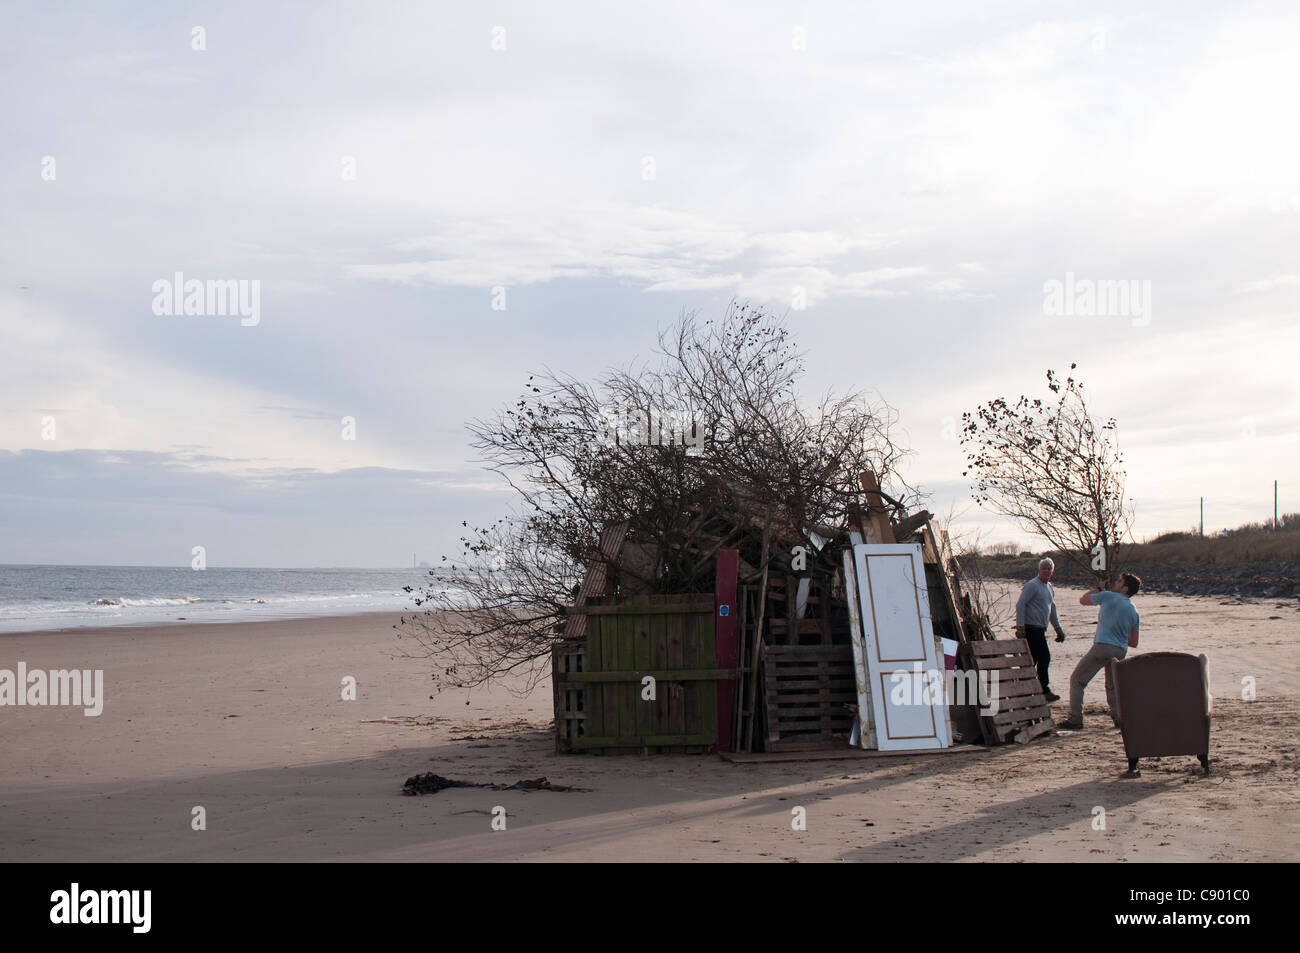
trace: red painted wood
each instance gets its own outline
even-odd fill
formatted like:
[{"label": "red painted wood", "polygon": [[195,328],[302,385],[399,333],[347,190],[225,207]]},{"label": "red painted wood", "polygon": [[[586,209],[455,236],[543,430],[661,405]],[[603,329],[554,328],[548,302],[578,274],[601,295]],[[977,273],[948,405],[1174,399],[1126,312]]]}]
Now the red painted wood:
[{"label": "red painted wood", "polygon": [[[717,668],[736,670],[738,662],[737,592],[738,582],[738,551],[734,549],[722,549],[717,552],[715,595],[715,639]],[[717,681],[718,743],[713,750],[733,751],[732,730],[737,679]]]}]

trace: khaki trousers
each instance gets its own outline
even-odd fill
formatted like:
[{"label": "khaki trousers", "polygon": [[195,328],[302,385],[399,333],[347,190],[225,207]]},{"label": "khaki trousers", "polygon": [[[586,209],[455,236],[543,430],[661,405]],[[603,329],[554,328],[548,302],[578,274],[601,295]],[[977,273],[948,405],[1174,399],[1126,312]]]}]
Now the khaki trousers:
[{"label": "khaki trousers", "polygon": [[1081,724],[1084,693],[1086,687],[1099,670],[1105,669],[1105,681],[1106,693],[1111,716],[1117,727],[1119,722],[1114,720],[1117,708],[1115,690],[1109,664],[1112,659],[1123,659],[1127,653],[1127,649],[1107,644],[1095,643],[1076,666],[1070,678],[1069,721]]}]

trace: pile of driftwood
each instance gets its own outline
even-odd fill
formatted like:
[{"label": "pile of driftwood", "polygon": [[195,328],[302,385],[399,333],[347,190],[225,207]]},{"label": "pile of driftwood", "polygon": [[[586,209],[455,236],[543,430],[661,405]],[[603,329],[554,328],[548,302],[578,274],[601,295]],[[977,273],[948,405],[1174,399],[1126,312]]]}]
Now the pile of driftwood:
[{"label": "pile of driftwood", "polygon": [[[1025,645],[1015,640],[994,642],[989,620],[962,585],[963,574],[946,533],[926,510],[909,513],[882,492],[873,472],[861,473],[861,497],[848,506],[844,525],[803,527],[792,524],[782,513],[751,506],[739,498],[731,508],[694,512],[687,531],[668,542],[632,518],[605,528],[564,629],[566,640],[582,640],[587,627],[587,606],[664,596],[656,580],[668,555],[676,566],[696,566],[702,575],[710,573],[720,551],[737,551],[737,586],[735,601],[737,647],[729,749],[743,752],[809,749],[847,744],[856,714],[869,743],[874,736],[869,713],[857,711],[850,611],[844,556],[856,544],[918,543],[923,559],[929,614],[935,637],[958,644],[957,668],[987,671],[997,666],[1000,682],[1015,693],[1002,698],[998,714],[981,717],[975,704],[949,706],[953,740],[998,744],[1018,736],[1021,740],[1051,724],[1045,700],[1027,676],[1034,671]],[[557,686],[557,744],[563,714],[582,702],[564,696]]]}]

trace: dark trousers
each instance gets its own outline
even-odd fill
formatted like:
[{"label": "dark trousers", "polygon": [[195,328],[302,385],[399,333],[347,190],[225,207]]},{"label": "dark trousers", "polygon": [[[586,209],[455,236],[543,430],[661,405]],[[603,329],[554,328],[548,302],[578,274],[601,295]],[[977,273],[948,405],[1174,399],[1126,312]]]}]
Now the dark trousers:
[{"label": "dark trousers", "polygon": [[1050,653],[1046,637],[1046,627],[1029,626],[1025,627],[1027,641],[1030,648],[1031,655],[1036,665],[1039,679],[1045,694],[1051,692],[1049,676]]}]

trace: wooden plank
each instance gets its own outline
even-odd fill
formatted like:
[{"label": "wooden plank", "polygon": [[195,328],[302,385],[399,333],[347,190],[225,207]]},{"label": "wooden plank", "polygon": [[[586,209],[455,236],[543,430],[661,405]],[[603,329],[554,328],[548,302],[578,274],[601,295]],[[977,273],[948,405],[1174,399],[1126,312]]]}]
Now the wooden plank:
[{"label": "wooden plank", "polygon": [[769,619],[767,624],[769,632],[775,637],[783,637],[788,645],[776,644],[776,648],[789,647],[808,647],[799,644],[794,638],[804,635],[816,635],[821,636],[825,623],[824,619],[817,617],[811,617],[796,620],[792,623],[787,619]]},{"label": "wooden plank", "polygon": [[757,619],[754,628],[753,642],[749,653],[750,663],[750,671],[746,686],[746,708],[748,716],[745,722],[742,749],[746,751],[753,751],[753,736],[757,712],[758,696],[757,685],[759,678],[763,646],[763,628],[766,615],[766,602],[769,579],[770,543],[771,539],[770,530],[771,514],[769,509],[763,532],[761,555],[761,576],[757,606]]},{"label": "wooden plank", "polygon": [[880,491],[880,485],[876,475],[870,470],[865,470],[860,473],[859,480],[866,499],[865,512],[866,518],[863,528],[864,539],[867,543],[878,544],[892,544],[897,542],[888,518],[888,511]]},{"label": "wooden plank", "polygon": [[782,710],[791,705],[797,705],[807,703],[815,703],[825,707],[833,705],[848,704],[853,704],[856,700],[854,691],[836,691],[824,690],[817,692],[809,692],[793,694],[787,693],[768,692],[767,697],[770,706],[776,706]]},{"label": "wooden plank", "polygon": [[661,604],[630,604],[594,605],[566,607],[566,614],[570,616],[612,615],[616,616],[641,615],[655,616],[671,613],[713,615],[712,597],[707,597],[711,600],[707,603],[696,601]]},{"label": "wooden plank", "polygon": [[[601,534],[594,560],[588,567],[585,578],[575,603],[580,606],[597,596],[603,595],[606,588],[609,562],[615,559],[620,551],[628,530],[628,521],[623,521],[613,526],[606,527]],[[564,638],[581,638],[586,632],[586,618],[582,615],[573,615],[566,619]]]},{"label": "wooden plank", "polygon": [[850,625],[850,639],[857,699],[859,726],[859,749],[875,748],[876,736],[874,730],[874,715],[871,695],[872,687],[866,661],[866,650],[865,635],[861,622],[859,607],[860,596],[853,553],[850,549],[843,552],[843,570]]},{"label": "wooden plank", "polygon": [[743,745],[743,723],[746,713],[746,700],[743,693],[745,685],[745,680],[751,664],[748,653],[750,640],[750,612],[753,589],[747,585],[738,589],[738,600],[740,604],[737,669],[738,677],[735,692],[731,750],[740,750]]},{"label": "wooden plank", "polygon": [[997,670],[998,674],[999,684],[1015,681],[1036,679],[1038,678],[1036,666],[1032,664],[1021,667],[1001,669]]},{"label": "wooden plank", "polygon": [[[625,624],[629,622],[634,624],[633,654],[634,666],[638,671],[645,671],[649,666],[652,653],[652,645],[662,630],[662,616],[627,618],[619,620]],[[637,677],[630,686],[633,695],[635,707],[635,734],[640,735],[659,734],[658,726],[654,725],[654,713],[653,702],[642,698],[641,678]],[[656,695],[658,687],[656,683]]]},{"label": "wooden plank", "polygon": [[[784,642],[797,644],[798,639],[795,633],[800,623],[796,615],[797,602],[796,596],[798,581],[794,576],[786,575],[785,602],[786,622]],[[773,629],[774,636],[777,630]]]},{"label": "wooden plank", "polygon": [[898,541],[905,541],[928,522],[933,519],[933,514],[924,509],[902,518],[891,526],[894,537]]},{"label": "wooden plank", "polygon": [[832,745],[838,747],[844,746],[851,727],[851,717],[830,721],[818,718],[790,719],[783,721],[781,726],[782,736],[779,741],[782,745],[781,750],[788,750],[792,743],[801,742],[809,746],[823,746]]},{"label": "wooden plank", "polygon": [[999,710],[1013,710],[1047,703],[1040,686],[1036,686],[1020,688],[1014,691],[1004,691],[1000,689],[997,696]]},{"label": "wooden plank", "polygon": [[775,687],[780,691],[804,689],[819,689],[829,682],[833,683],[837,682],[843,684],[845,691],[852,691],[853,679],[851,675],[832,675],[825,679],[818,679],[806,678],[792,679],[778,678]]},{"label": "wooden plank", "polygon": [[788,740],[796,738],[809,739],[831,739],[840,744],[847,743],[852,721],[851,713],[841,710],[836,714],[836,708],[817,704],[815,713],[810,714],[795,710],[790,713],[783,712],[780,718],[782,737]]},{"label": "wooden plank", "polygon": [[847,712],[847,707],[855,703],[851,695],[848,699],[841,697],[821,697],[778,699],[768,695],[766,701],[777,723],[785,723],[794,718],[814,718],[831,723],[843,715],[851,720],[852,714]]},{"label": "wooden plank", "polygon": [[[738,630],[739,613],[738,598],[738,551],[734,549],[721,549],[717,555],[715,571],[714,640],[715,654],[714,663],[719,670],[735,670],[738,666],[739,635]],[[717,682],[716,695],[718,733],[718,749],[733,750],[732,734],[733,712],[737,705],[735,676]]]},{"label": "wooden plank", "polygon": [[1015,742],[1021,744],[1025,744],[1037,737],[1054,731],[1054,724],[1050,718],[1022,729],[1015,734]]},{"label": "wooden plank", "polygon": [[[1036,686],[1037,690],[1041,691],[1041,684],[1035,670],[1027,668],[1017,668],[1019,669],[996,670],[999,676],[997,682],[1000,691],[1006,689],[1013,689],[1028,685]],[[990,672],[990,676],[994,673]]]},{"label": "wooden plank", "polygon": [[[782,740],[781,724],[776,705],[772,704],[765,704],[765,722],[767,730],[767,747],[771,750]],[[777,671],[781,663],[779,657],[769,653],[765,654],[764,676],[764,700],[767,696],[776,694]]]},{"label": "wooden plank", "polygon": [[1006,711],[1019,710],[1047,704],[1045,697],[1040,688],[1036,691],[1013,696],[999,696],[999,711]]},{"label": "wooden plank", "polygon": [[712,743],[716,737],[713,732],[694,735],[652,735],[648,736],[626,735],[615,735],[588,737],[580,740],[576,747],[585,749],[590,748],[608,748],[613,747],[626,748],[671,747],[694,745],[707,745]]},{"label": "wooden plank", "polygon": [[952,616],[959,644],[971,641],[961,610],[961,601],[962,597],[959,579],[952,570],[953,560],[947,530],[941,530],[939,540],[940,572],[943,583],[945,603]]},{"label": "wooden plank", "polygon": [[657,682],[686,682],[713,681],[736,678],[737,672],[733,669],[674,669],[670,667],[658,667],[648,664],[643,668],[624,670],[574,673],[563,677],[567,683],[636,683],[638,694],[641,689],[641,679],[648,675],[655,677]]},{"label": "wooden plank", "polygon": [[1034,664],[1032,658],[1028,654],[1019,656],[1002,656],[976,660],[976,665],[980,671],[991,671],[995,669],[1024,669]]},{"label": "wooden plank", "polygon": [[1048,706],[1043,705],[1036,708],[1032,708],[1015,711],[1001,711],[992,717],[994,722],[998,726],[1026,724],[1044,718],[1051,718],[1051,711]]},{"label": "wooden plank", "polygon": [[768,656],[781,659],[808,661],[830,661],[851,664],[852,660],[852,651],[850,645],[832,646],[808,645],[810,646],[768,646]]},{"label": "wooden plank", "polygon": [[1003,655],[1029,653],[1030,649],[1027,639],[1015,639],[989,640],[978,640],[970,643],[971,654],[978,658],[993,657]]},{"label": "wooden plank", "polygon": [[[635,666],[635,644],[640,632],[649,620],[644,617],[616,616],[608,619],[616,628],[618,636],[618,664],[620,668],[632,670]],[[634,735],[640,703],[640,684],[616,683],[615,687],[619,700],[619,731]]]},{"label": "wooden plank", "polygon": [[[671,669],[686,669],[684,650],[684,636],[681,616],[672,616],[665,619],[665,637],[668,647],[668,662]],[[680,686],[666,686],[669,696],[669,717],[666,732],[671,735],[687,735],[684,693]]]},{"label": "wooden plank", "polygon": [[[711,614],[707,620],[703,620],[697,616],[674,616],[681,621],[684,632],[684,666],[693,670],[713,663],[712,618]],[[716,712],[706,712],[704,704],[705,687],[713,687],[715,680],[701,682],[679,683],[683,694],[686,725],[685,733],[693,736],[711,731],[716,727],[709,719]],[[701,622],[707,621],[708,637],[706,645],[705,634]]]},{"label": "wooden plank", "polygon": [[943,549],[942,562],[944,572],[948,579],[962,634],[961,641],[982,641],[986,638],[992,638],[991,630],[987,635],[978,630],[979,623],[971,603],[970,595],[963,592],[961,581],[962,577],[960,565],[952,549],[947,530],[942,530],[941,539]]},{"label": "wooden plank", "polygon": [[[794,736],[777,741],[773,748],[773,753],[793,754],[797,755],[801,753],[814,754],[821,752],[838,751],[843,749],[843,741],[834,737],[806,736]],[[808,760],[803,758],[797,758],[793,760]]]},{"label": "wooden plank", "polygon": [[[661,624],[653,629],[650,648],[651,662],[656,671],[667,671],[669,667],[669,655],[668,636],[666,624]],[[657,690],[653,706],[653,717],[654,735],[669,735],[671,721],[670,692],[666,690],[669,686],[664,686],[664,690]]]},{"label": "wooden plank", "polygon": [[1012,669],[1010,677],[1000,677],[997,682],[999,694],[1003,697],[1031,693],[1043,693],[1042,687],[1036,673],[1031,670],[1023,669]]},{"label": "wooden plank", "polygon": [[[1001,725],[1014,724],[1018,725],[1030,723],[1044,717],[1050,717],[1050,710],[1047,705],[1045,698],[1039,697],[1019,700],[1013,705],[999,705],[998,712],[994,717],[994,722]],[[1041,714],[1045,709],[1049,714]],[[1003,721],[998,721],[997,717],[1002,717]]]},{"label": "wooden plank", "polygon": [[[731,682],[726,679],[714,679],[701,682],[694,686],[698,694],[700,707],[701,731],[715,733],[715,738],[713,750],[717,750],[717,737],[720,731],[720,686]],[[702,665],[716,664],[716,613],[712,616],[694,618],[701,644],[698,661]]]},{"label": "wooden plank", "polygon": [[[615,654],[615,641],[611,630],[615,620],[602,618],[591,622],[588,633],[589,657],[592,661],[587,671],[617,670]],[[600,700],[601,722],[588,726],[591,734],[597,736],[616,733],[618,729],[617,685],[603,684],[588,694],[599,694]]]},{"label": "wooden plank", "polygon": [[801,717],[820,716],[825,710],[824,706],[820,705],[815,705],[793,706],[782,705],[779,709],[779,719],[783,722],[787,719],[793,717]]},{"label": "wooden plank", "polygon": [[566,750],[566,734],[568,726],[564,718],[563,698],[564,694],[563,690],[559,687],[560,677],[563,671],[562,654],[564,650],[562,644],[554,644],[551,649],[552,679],[552,703],[555,720],[555,737],[556,751],[562,753]]},{"label": "wooden plank", "polygon": [[775,681],[769,680],[769,686],[774,690],[778,690],[783,693],[802,691],[829,689],[849,691],[854,690],[854,679],[842,670],[825,672],[814,678],[780,678]]},{"label": "wooden plank", "polygon": [[939,567],[941,558],[934,539],[930,533],[925,533],[923,536],[923,563],[930,566]]}]

